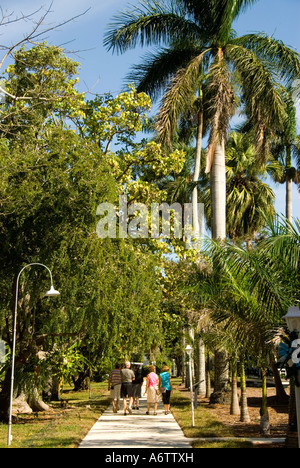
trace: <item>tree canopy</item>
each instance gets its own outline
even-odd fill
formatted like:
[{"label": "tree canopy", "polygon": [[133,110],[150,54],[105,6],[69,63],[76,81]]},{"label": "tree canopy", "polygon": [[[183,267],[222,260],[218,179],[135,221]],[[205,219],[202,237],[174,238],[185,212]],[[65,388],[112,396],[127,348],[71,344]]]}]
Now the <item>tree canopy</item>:
[{"label": "tree canopy", "polygon": [[[160,249],[146,241],[133,243],[132,239],[99,239],[96,232],[98,205],[102,203],[117,203],[122,193],[137,201],[159,200],[160,195],[155,186],[137,179],[137,175],[150,164],[158,174],[182,168],[183,153],[177,151],[171,155],[163,153],[159,144],[135,139],[152,104],[148,97],[132,88],[118,96],[97,96],[90,102],[76,90],[78,64],[66,57],[61,49],[44,43],[27,50],[21,49],[15,53],[15,63],[9,66],[6,88],[9,95],[1,106],[0,145],[0,164],[2,177],[0,184],[0,283],[2,288],[0,322],[1,337],[12,346],[12,316],[15,281],[20,270],[26,264],[37,262],[45,264],[52,270],[54,283],[61,292],[60,298],[43,299],[42,292],[47,290],[48,279],[41,269],[30,268],[22,274],[19,292],[17,338],[17,369],[25,370],[27,385],[29,374],[32,386],[39,385],[41,377],[34,371],[39,360],[38,356],[41,349],[50,359],[54,349],[67,349],[73,342],[81,343],[82,351],[91,355],[93,364],[104,372],[111,367],[113,359],[129,358],[135,352],[144,353],[159,344],[161,332],[159,303],[161,290],[158,277]],[[26,385],[21,378],[19,386]]]}]

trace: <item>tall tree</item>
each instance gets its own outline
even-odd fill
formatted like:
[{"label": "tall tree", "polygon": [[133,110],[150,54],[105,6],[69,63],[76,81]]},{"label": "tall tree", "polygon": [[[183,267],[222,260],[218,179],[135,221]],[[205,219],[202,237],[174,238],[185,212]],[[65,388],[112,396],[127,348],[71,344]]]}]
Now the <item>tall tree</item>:
[{"label": "tall tree", "polygon": [[[235,242],[242,241],[247,241],[250,245],[252,240],[254,240],[266,223],[266,218],[273,219],[275,215],[274,203],[275,201],[275,195],[273,191],[263,180],[267,173],[269,167],[265,164],[258,164],[257,158],[256,148],[251,135],[247,134],[232,132],[226,145],[226,199],[227,221],[227,229],[228,237]],[[204,176],[201,186],[203,191],[202,200],[204,203],[208,224],[210,226],[212,215],[212,210],[210,196],[210,186],[208,178]]]},{"label": "tall tree", "polygon": [[297,124],[295,103],[294,102],[291,94],[288,90],[282,89],[282,92],[287,109],[286,117],[282,131],[278,131],[274,139],[274,142],[271,149],[273,154],[282,165],[283,169],[283,177],[279,178],[275,177],[275,181],[278,182],[285,183],[286,187],[286,206],[285,215],[288,221],[291,223],[293,219],[293,196],[292,198],[293,183],[298,183],[299,171],[294,167],[293,162],[300,162],[300,135],[297,135]]},{"label": "tall tree", "polygon": [[214,238],[224,239],[226,235],[226,210],[225,145],[230,119],[236,110],[238,103],[234,90],[234,82],[237,75],[240,88],[240,97],[247,113],[255,128],[258,153],[266,154],[267,137],[272,133],[274,125],[282,129],[285,110],[283,101],[276,83],[277,75],[287,84],[291,85],[293,81],[300,76],[300,66],[299,55],[280,41],[262,34],[254,34],[238,37],[231,31],[232,23],[245,9],[253,4],[254,0],[237,1],[233,0],[179,0],[171,4],[160,2],[142,2],[139,7],[132,10],[123,10],[110,26],[105,41],[108,48],[122,53],[138,44],[145,45],[168,45],[154,55],[146,55],[144,62],[134,68],[139,87],[154,96],[160,89],[165,92],[157,127],[163,141],[170,141],[170,134],[175,131],[178,117],[195,105],[197,96],[203,97],[204,113],[206,108],[207,127],[210,131],[206,170],[211,173],[211,191],[213,211],[212,229]]},{"label": "tall tree", "polygon": [[[43,300],[41,295],[45,285],[42,272],[31,269],[23,273],[19,293],[16,352],[16,391],[35,389],[43,385],[51,367],[51,358],[44,367],[39,357],[41,349],[50,356],[54,349],[65,349],[81,339],[90,343],[102,369],[107,369],[111,358],[128,356],[138,347],[149,348],[160,339],[159,312],[160,287],[157,281],[157,262],[152,250],[141,242],[133,245],[132,240],[99,239],[96,234],[97,208],[100,203],[115,202],[124,189],[129,171],[137,171],[141,162],[151,164],[156,156],[167,172],[167,163],[158,148],[142,143],[135,148],[134,154],[128,154],[129,141],[140,128],[146,98],[133,92],[123,94],[114,100],[95,98],[95,103],[87,102],[75,88],[77,64],[65,56],[61,48],[40,44],[29,50],[20,49],[15,55],[15,61],[8,70],[7,90],[11,96],[1,105],[0,146],[1,181],[0,186],[0,280],[1,288],[0,327],[1,337],[12,348],[12,316],[16,278],[23,265],[40,261],[52,269],[55,283],[61,291],[61,296],[55,300]],[[0,417],[7,418],[10,372],[8,359],[0,397]],[[126,146],[116,154],[106,149],[114,136]],[[15,98],[18,88],[22,90],[25,102]],[[97,107],[93,120],[89,114]],[[146,314],[141,321],[142,310]]]},{"label": "tall tree", "polygon": [[[255,131],[257,152],[262,159],[266,158],[268,138],[276,128],[282,128],[285,114],[285,106],[277,83],[278,77],[288,87],[300,76],[300,63],[299,54],[276,39],[263,34],[249,34],[238,38],[232,30],[232,23],[237,17],[255,2],[255,0],[178,0],[174,2],[143,1],[137,8],[122,11],[110,25],[104,43],[110,49],[116,52],[123,53],[139,44],[143,46],[150,45],[161,46],[160,50],[154,55],[147,54],[143,62],[134,68],[138,85],[153,96],[161,89],[164,93],[163,102],[158,116],[157,127],[161,140],[166,143],[171,142],[171,135],[175,132],[179,116],[192,109],[199,95],[204,114],[205,127],[209,132],[209,141],[207,152],[206,172],[211,174],[212,238],[224,240],[226,236],[226,182],[225,147],[230,120],[241,101],[245,111]],[[235,90],[238,84],[239,100]]]}]

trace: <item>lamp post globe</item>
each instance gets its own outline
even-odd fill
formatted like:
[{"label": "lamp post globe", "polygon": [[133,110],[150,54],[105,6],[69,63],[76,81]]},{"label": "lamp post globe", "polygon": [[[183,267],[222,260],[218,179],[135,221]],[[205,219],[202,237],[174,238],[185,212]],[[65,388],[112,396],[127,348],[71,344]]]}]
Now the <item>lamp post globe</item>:
[{"label": "lamp post globe", "polygon": [[289,327],[290,332],[295,332],[300,333],[300,308],[296,306],[293,306],[288,309],[288,313],[284,317],[287,323],[288,329]]}]

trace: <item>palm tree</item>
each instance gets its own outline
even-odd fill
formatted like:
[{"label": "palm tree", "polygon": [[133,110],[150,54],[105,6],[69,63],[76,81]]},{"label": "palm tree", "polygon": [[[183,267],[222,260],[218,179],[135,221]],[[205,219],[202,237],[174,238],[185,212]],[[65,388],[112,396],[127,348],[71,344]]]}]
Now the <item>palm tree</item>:
[{"label": "palm tree", "polygon": [[283,88],[282,93],[286,102],[287,112],[286,118],[284,122],[283,130],[278,132],[272,146],[272,153],[282,165],[283,169],[283,177],[279,178],[279,179],[275,177],[275,182],[286,183],[286,212],[285,214],[287,219],[291,224],[293,217],[293,211],[292,188],[293,182],[298,183],[298,174],[297,170],[293,165],[293,156],[296,161],[300,162],[300,135],[297,135],[297,128],[296,110],[291,93]]},{"label": "palm tree", "polygon": [[232,23],[245,9],[253,4],[257,0],[177,0],[170,3],[154,1],[143,1],[133,10],[123,10],[110,26],[104,44],[111,50],[122,53],[138,44],[162,46],[155,54],[147,54],[142,63],[134,67],[132,77],[138,86],[138,90],[146,91],[154,99],[160,91],[165,92],[157,123],[157,128],[161,141],[169,144],[176,129],[178,118],[193,109],[198,117],[198,140],[202,140],[202,126],[209,131],[206,171],[211,174],[211,192],[213,216],[212,233],[215,239],[226,237],[226,203],[225,146],[230,121],[239,103],[234,86],[239,86],[239,96],[246,112],[255,129],[258,154],[266,155],[267,140],[274,128],[282,128],[285,114],[285,107],[276,81],[279,73],[281,81],[288,85],[300,76],[300,64],[299,55],[280,41],[262,34],[251,34],[236,38],[231,29]]},{"label": "palm tree", "polygon": [[[258,327],[261,345],[271,344],[277,334],[277,330],[281,331],[285,326],[284,316],[289,306],[294,305],[299,305],[300,275],[300,219],[295,219],[293,224],[284,219],[276,219],[273,223],[267,220],[268,233],[267,237],[259,242],[257,249],[251,250],[243,249],[229,244],[226,251],[219,246],[215,247],[221,260],[217,264],[225,273],[240,299],[245,298],[249,304],[254,300],[256,304],[251,315],[246,316],[247,324],[256,323]],[[256,356],[259,349],[259,342],[257,342]],[[244,318],[239,313],[239,319]],[[242,284],[247,286],[245,290]]]},{"label": "palm tree", "polygon": [[[212,234],[214,239],[226,239],[226,185],[225,146],[230,120],[241,101],[247,116],[255,131],[257,153],[266,158],[268,139],[275,129],[282,128],[286,110],[277,81],[279,75],[281,83],[288,87],[300,76],[300,63],[299,54],[287,47],[280,41],[262,34],[249,34],[238,38],[231,29],[233,21],[248,7],[257,0],[176,0],[169,2],[150,0],[140,2],[139,6],[121,12],[110,25],[104,43],[108,49],[116,52],[123,53],[139,44],[143,46],[156,46],[161,47],[155,53],[146,55],[142,63],[134,67],[130,78],[134,80],[139,91],[145,91],[153,98],[158,98],[159,92],[163,92],[163,99],[157,121],[157,130],[160,140],[169,145],[176,130],[179,117],[193,112],[198,123],[199,133],[198,141],[202,141],[201,124],[204,132],[209,132],[209,142],[207,150],[206,172],[211,174]],[[215,358],[224,359],[223,353],[216,353]]]},{"label": "palm tree", "polygon": [[[261,332],[261,321],[258,326],[250,319],[256,309],[255,299],[250,296],[248,301],[245,281],[240,280],[240,290],[236,284],[234,275],[227,274],[229,261],[226,255],[226,251],[216,241],[207,241],[207,251],[209,258],[214,259],[214,273],[211,268],[190,270],[182,288],[188,296],[189,303],[193,305],[194,313],[198,320],[198,325],[201,329],[201,336],[206,346],[213,351],[217,349],[227,353],[232,362],[232,395],[231,414],[238,414],[239,410],[236,395],[236,358],[240,363],[241,387],[242,391],[241,410],[241,421],[246,422],[250,420],[247,406],[246,383],[243,363],[246,356],[250,353],[257,357],[259,339]],[[224,378],[224,387],[227,383],[228,360],[214,360],[215,373],[220,373]],[[211,397],[211,402],[215,404],[219,389],[215,386],[215,391]],[[221,274],[215,275],[217,270]]]},{"label": "palm tree", "polygon": [[[224,323],[224,329],[229,331],[232,341],[239,350],[241,360],[246,353],[252,355],[256,360],[257,364],[261,366],[263,382],[262,390],[261,425],[261,430],[265,435],[269,430],[267,402],[266,369],[274,359],[273,339],[278,329],[283,327],[283,316],[286,312],[288,304],[294,302],[296,291],[299,291],[299,222],[297,228],[285,227],[285,231],[279,232],[274,225],[270,225],[272,230],[267,238],[260,241],[256,249],[248,249],[240,247],[228,242],[225,250],[218,242],[211,240],[208,245],[208,251],[213,258],[214,270],[218,271],[220,279],[212,297],[214,321],[218,323]],[[199,284],[198,288],[202,290],[203,286]]]},{"label": "palm tree", "polygon": [[[246,241],[250,247],[251,242],[260,231],[266,225],[266,217],[274,220],[275,214],[274,204],[275,200],[275,195],[272,189],[262,180],[265,176],[269,167],[265,164],[258,165],[258,158],[255,145],[252,138],[251,134],[245,134],[232,132],[226,145],[226,195],[227,229],[228,237],[234,241]],[[208,224],[210,225],[212,216],[209,179],[204,176],[201,182],[202,190],[202,200],[205,207]]]}]

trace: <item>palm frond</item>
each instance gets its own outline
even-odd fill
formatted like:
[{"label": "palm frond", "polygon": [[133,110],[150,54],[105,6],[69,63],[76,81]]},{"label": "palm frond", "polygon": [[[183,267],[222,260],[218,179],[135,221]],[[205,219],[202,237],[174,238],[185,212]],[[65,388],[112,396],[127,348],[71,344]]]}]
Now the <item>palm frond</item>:
[{"label": "palm frond", "polygon": [[212,4],[212,9],[214,18],[216,22],[219,26],[218,38],[221,40],[226,41],[229,39],[231,29],[233,21],[243,12],[259,0],[211,0]]},{"label": "palm frond", "polygon": [[115,52],[122,53],[139,45],[144,46],[167,43],[167,44],[178,39],[178,37],[187,37],[194,38],[195,41],[201,37],[201,30],[194,22],[187,19],[184,11],[183,11],[181,2],[175,0],[167,2],[151,0],[153,1],[142,1],[131,10],[124,10],[113,18],[104,37],[104,45],[107,49]]},{"label": "palm frond", "polygon": [[153,100],[157,99],[164,90],[169,86],[171,81],[179,70],[185,67],[199,52],[199,47],[186,47],[178,45],[178,46],[162,49],[156,53],[147,53],[140,64],[134,65],[131,72],[126,77],[126,83],[131,82],[135,83],[138,92],[146,92]]},{"label": "palm frond", "polygon": [[257,34],[251,34],[243,36],[237,39],[236,42],[254,53],[260,60],[267,61],[273,65],[281,80],[290,88],[295,80],[300,78],[300,53],[285,45],[282,41],[278,40],[273,37],[263,33],[259,33]]},{"label": "palm frond", "polygon": [[295,138],[293,146],[293,155],[296,160],[297,168],[298,166],[298,171],[300,171],[300,135],[297,135]]},{"label": "palm frond", "polygon": [[211,123],[211,130],[208,148],[207,149],[207,156],[206,173],[210,173],[212,165],[214,153],[217,142],[225,141],[226,139],[230,119],[234,113],[235,107],[235,97],[232,84],[230,80],[230,71],[225,61],[223,60],[218,60],[215,64],[211,66],[207,79],[206,89],[207,97],[207,107],[205,111],[208,119]]},{"label": "palm frond", "polygon": [[205,54],[209,53],[209,49],[203,51],[198,55],[192,59],[188,66],[179,70],[172,81],[163,99],[162,105],[157,120],[157,127],[156,127],[159,140],[163,143],[170,146],[172,135],[174,135],[177,125],[179,115],[192,105],[195,100],[195,95],[201,74],[201,67]]},{"label": "palm frond", "polygon": [[[285,169],[283,163],[279,160],[273,159],[268,163],[267,168],[267,173],[271,176],[273,180],[277,183],[283,184],[286,180]],[[273,150],[272,153],[273,155]]]},{"label": "palm frond", "polygon": [[205,0],[201,1],[197,0],[182,0],[183,3],[189,14],[193,16],[196,21],[206,33],[208,39],[213,41],[222,39],[224,40],[228,39],[233,21],[243,12],[249,7],[259,0]]},{"label": "palm frond", "polygon": [[286,107],[273,73],[273,69],[266,60],[259,59],[253,51],[237,44],[237,41],[234,41],[226,47],[226,54],[235,67],[239,75],[243,88],[243,99],[245,103],[245,111],[256,133],[256,145],[258,153],[265,158],[268,154],[268,141],[267,137],[273,134],[276,129],[282,129],[286,118]]},{"label": "palm frond", "polygon": [[299,275],[300,269],[300,219],[294,219],[292,223],[285,218],[277,216],[273,223],[270,219],[266,219],[267,226],[269,234],[266,239],[262,243],[262,250],[269,253],[272,257],[280,260],[292,270]]},{"label": "palm frond", "polygon": [[[226,245],[223,262],[226,262],[226,273],[232,280],[232,284],[239,294],[246,289],[250,295],[255,295],[262,311],[270,315],[285,310],[290,300],[286,290],[283,286],[284,282],[282,276],[282,272],[278,268],[278,262],[267,252],[263,250],[250,250],[230,244]],[[214,264],[216,268],[221,268],[222,264],[220,264],[217,256]],[[217,252],[219,256],[221,255],[220,248]],[[247,297],[244,292],[243,297]]]}]

